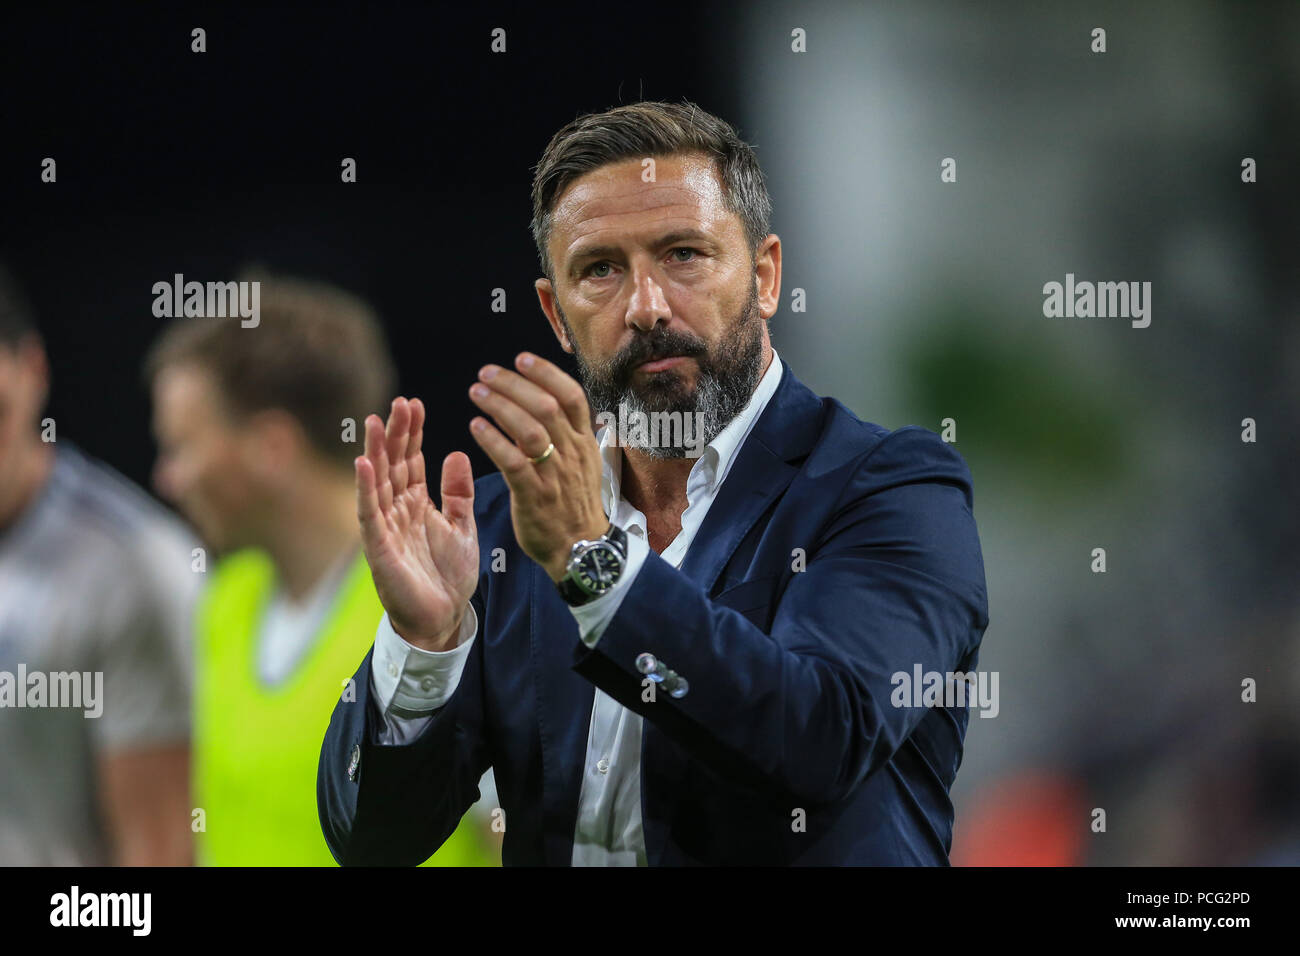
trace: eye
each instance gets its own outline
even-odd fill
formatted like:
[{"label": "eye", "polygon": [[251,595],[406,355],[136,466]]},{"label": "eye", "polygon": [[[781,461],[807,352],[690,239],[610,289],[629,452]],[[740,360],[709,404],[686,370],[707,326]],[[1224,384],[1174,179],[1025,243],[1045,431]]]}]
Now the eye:
[{"label": "eye", "polygon": [[[672,254],[675,255],[683,252],[692,254],[692,256],[698,255],[698,250],[690,247],[677,247],[672,250]],[[694,261],[691,259],[684,259],[678,258],[677,262],[685,262]]]},{"label": "eye", "polygon": [[592,264],[594,265],[588,267],[585,274],[598,278],[603,278],[608,277],[608,273],[602,274],[596,274],[594,270],[604,267],[604,268],[608,268],[612,265],[607,261],[603,261]]}]

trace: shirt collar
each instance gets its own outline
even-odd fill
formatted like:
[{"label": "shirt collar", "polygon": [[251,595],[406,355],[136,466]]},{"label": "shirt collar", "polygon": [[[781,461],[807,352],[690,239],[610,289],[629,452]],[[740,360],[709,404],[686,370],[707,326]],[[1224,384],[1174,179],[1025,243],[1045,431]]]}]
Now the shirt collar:
[{"label": "shirt collar", "polygon": [[[693,499],[700,489],[713,496],[727,475],[739,450],[776,390],[782,374],[782,363],[774,349],[772,360],[746,405],[705,448],[688,476],[688,500]],[[613,516],[621,494],[620,485],[622,454],[613,429],[605,425],[597,434],[602,462],[602,502],[608,515]]]}]

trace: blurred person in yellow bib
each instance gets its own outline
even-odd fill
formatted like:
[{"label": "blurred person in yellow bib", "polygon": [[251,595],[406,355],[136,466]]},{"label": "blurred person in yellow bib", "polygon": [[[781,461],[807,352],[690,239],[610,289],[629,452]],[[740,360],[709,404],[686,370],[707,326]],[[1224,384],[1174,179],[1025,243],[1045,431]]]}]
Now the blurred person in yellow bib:
[{"label": "blurred person in yellow bib", "polygon": [[[153,483],[191,520],[215,556],[196,622],[193,779],[198,863],[207,865],[335,865],[318,820],[315,789],[320,743],[335,703],[356,692],[349,684],[357,662],[367,653],[383,611],[360,547],[352,472],[354,423],[387,404],[396,375],[380,324],[365,302],[325,283],[258,277],[260,316],[252,326],[237,317],[188,317],[175,320],[152,349],[144,367],[154,400],[154,431],[160,448]],[[486,777],[482,789],[489,795],[467,813],[455,834],[425,865],[499,865],[500,851],[490,825],[494,788]]]}]

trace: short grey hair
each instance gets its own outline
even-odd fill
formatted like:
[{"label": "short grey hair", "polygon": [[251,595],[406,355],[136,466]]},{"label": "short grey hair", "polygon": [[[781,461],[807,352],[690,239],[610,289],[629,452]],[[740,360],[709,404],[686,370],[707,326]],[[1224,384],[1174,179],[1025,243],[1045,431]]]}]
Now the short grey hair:
[{"label": "short grey hair", "polygon": [[554,283],[554,267],[548,251],[555,203],[568,185],[590,171],[625,159],[698,152],[708,155],[714,163],[727,209],[741,218],[752,258],[770,232],[771,200],[753,146],[741,139],[731,125],[687,100],[679,104],[648,101],[581,116],[561,128],[551,139],[535,169],[532,189],[533,211],[531,228],[543,273]]}]

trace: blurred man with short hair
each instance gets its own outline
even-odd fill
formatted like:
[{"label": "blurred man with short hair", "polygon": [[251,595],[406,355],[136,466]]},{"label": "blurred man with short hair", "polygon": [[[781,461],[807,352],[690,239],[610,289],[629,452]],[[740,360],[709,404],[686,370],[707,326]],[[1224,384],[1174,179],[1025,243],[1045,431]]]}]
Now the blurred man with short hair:
[{"label": "blurred man with short hair", "polygon": [[[154,430],[160,446],[155,486],[192,520],[219,557],[199,613],[195,706],[195,803],[204,812],[199,837],[199,862],[212,865],[334,865],[319,824],[314,789],[320,742],[335,702],[348,697],[356,659],[367,652],[383,612],[360,547],[352,472],[354,423],[387,404],[396,374],[378,319],[364,301],[324,283],[265,276],[244,281],[260,281],[260,322],[245,328],[239,318],[183,318],[168,328],[145,362],[154,400]],[[469,820],[432,863],[490,866],[496,854],[481,827]]]},{"label": "blurred man with short hair", "polygon": [[49,390],[49,367],[32,311],[11,276],[0,267],[0,865],[183,865],[192,861],[189,790],[189,623],[200,578],[191,569],[191,534],[159,505],[117,472],[80,451],[40,418]]}]

